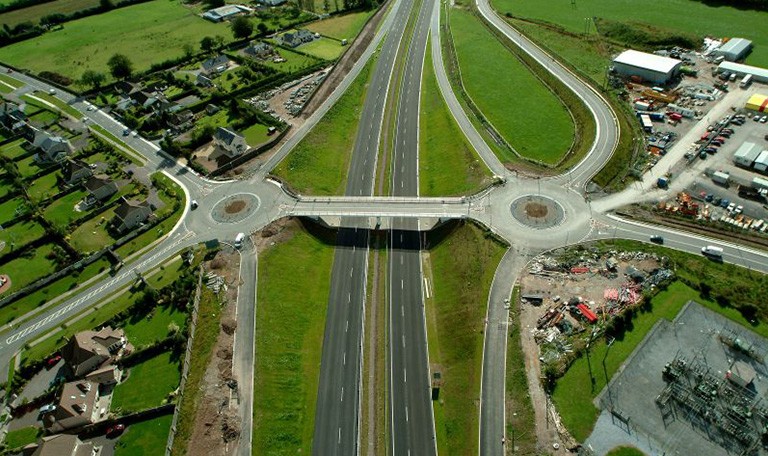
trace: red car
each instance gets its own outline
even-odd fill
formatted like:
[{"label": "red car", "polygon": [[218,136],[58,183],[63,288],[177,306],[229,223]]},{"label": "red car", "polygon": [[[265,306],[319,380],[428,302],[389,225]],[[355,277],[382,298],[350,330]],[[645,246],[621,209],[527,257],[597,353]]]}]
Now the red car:
[{"label": "red car", "polygon": [[47,360],[46,363],[49,369],[55,366],[62,358],[60,355],[57,355]]},{"label": "red car", "polygon": [[107,438],[112,438],[116,437],[120,435],[124,432],[125,428],[126,427],[122,424],[117,424],[108,428],[105,434]]}]

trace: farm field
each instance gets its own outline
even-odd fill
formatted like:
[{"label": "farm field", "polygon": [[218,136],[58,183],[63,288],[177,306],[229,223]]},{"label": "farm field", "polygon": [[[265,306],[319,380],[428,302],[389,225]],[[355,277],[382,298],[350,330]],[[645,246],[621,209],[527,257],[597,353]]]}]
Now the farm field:
[{"label": "farm field", "polygon": [[185,43],[198,49],[200,39],[205,36],[222,35],[227,42],[233,38],[227,24],[214,24],[199,17],[176,1],[157,0],[119,9],[102,14],[68,22],[64,29],[50,32],[38,37],[0,48],[0,60],[36,72],[47,70],[56,72],[77,80],[87,68],[107,73],[106,63],[113,54],[121,53],[129,57],[136,71],[146,71],[151,64],[182,56]]},{"label": "farm field", "polygon": [[428,196],[467,195],[479,190],[482,184],[490,178],[490,173],[475,151],[470,146],[446,105],[439,90],[434,74],[431,53],[427,52],[425,61],[421,93],[421,104],[419,122],[420,131],[419,136],[419,179],[420,195]]},{"label": "farm field", "polygon": [[41,18],[48,15],[57,13],[62,14],[70,14],[82,10],[98,6],[100,4],[99,0],[58,0],[36,5],[21,9],[0,14],[0,23],[13,27],[18,24],[28,21],[37,24]]},{"label": "farm field", "polygon": [[[522,156],[551,165],[556,164],[565,156],[573,141],[575,125],[562,102],[545,86],[481,24],[480,20],[468,12],[454,8],[450,12],[450,25],[464,85],[470,97],[503,138]],[[513,156],[499,157],[506,162],[513,160]]]},{"label": "farm field", "polygon": [[705,2],[690,0],[669,0],[665,1],[639,0],[580,0],[576,3],[566,2],[542,2],[534,0],[492,0],[493,7],[503,15],[508,12],[516,16],[543,21],[561,26],[573,33],[583,33],[585,26],[584,17],[597,17],[631,24],[628,18],[635,22],[641,22],[659,27],[695,34],[702,37],[706,35],[724,37],[742,37],[752,40],[755,46],[751,54],[745,59],[747,64],[768,67],[768,30],[764,25],[768,20],[768,11],[760,11],[732,8],[719,3],[709,5]]},{"label": "farm field", "polygon": [[329,18],[312,23],[306,26],[306,29],[319,34],[340,40],[345,39],[352,41],[359,33],[367,21],[375,11],[365,11],[363,12],[357,12]]}]

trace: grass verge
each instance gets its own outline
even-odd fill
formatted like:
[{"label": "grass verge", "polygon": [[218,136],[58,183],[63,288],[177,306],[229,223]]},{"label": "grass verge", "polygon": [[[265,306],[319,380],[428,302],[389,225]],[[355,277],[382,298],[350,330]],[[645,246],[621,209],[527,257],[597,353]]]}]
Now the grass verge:
[{"label": "grass verge", "polygon": [[[419,128],[419,176],[420,195],[428,196],[465,195],[474,193],[490,181],[491,173],[480,159],[476,152],[471,148],[444,101],[440,93],[434,73],[431,52],[426,52],[422,84]],[[427,49],[431,49],[428,41]]]},{"label": "grass verge", "polygon": [[311,131],[279,165],[274,171],[275,175],[288,182],[298,193],[314,195],[339,195],[344,193],[346,177],[354,147],[356,135],[372,69],[377,59],[373,57],[365,66],[347,90]]},{"label": "grass verge", "polygon": [[426,301],[428,338],[430,363],[441,371],[444,382],[438,402],[434,402],[435,423],[439,452],[446,454],[475,454],[478,447],[478,403],[480,390],[484,324],[489,292],[495,270],[506,249],[480,229],[470,223],[447,225],[428,233],[429,259],[433,284],[433,298]]},{"label": "grass verge", "polygon": [[[336,237],[334,232],[320,232],[318,228],[297,226],[291,229],[291,238],[260,253],[258,288],[259,303],[256,315],[256,358],[254,388],[254,416],[253,453],[278,455],[302,453],[309,454],[311,449],[323,338],[330,285],[330,280],[334,251],[332,240]],[[294,271],[302,276],[302,286],[297,286],[295,274],[286,274],[285,271]],[[313,236],[308,230],[321,234],[321,238]]]},{"label": "grass verge", "polygon": [[[508,326],[509,333],[507,342],[505,394],[506,400],[506,438],[509,443],[508,449],[512,449],[513,454],[536,454],[537,444],[537,439],[535,427],[535,414],[530,396],[525,365],[525,358],[521,342],[520,309],[519,304],[513,304],[510,310],[510,318],[513,323]],[[519,287],[514,287],[510,303],[518,303]]]}]

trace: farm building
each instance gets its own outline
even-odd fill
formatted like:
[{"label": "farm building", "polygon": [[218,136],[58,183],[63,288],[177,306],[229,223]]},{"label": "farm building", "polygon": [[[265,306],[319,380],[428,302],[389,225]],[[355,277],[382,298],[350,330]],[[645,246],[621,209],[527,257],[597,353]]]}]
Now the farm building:
[{"label": "farm building", "polygon": [[227,5],[209,10],[202,14],[203,18],[216,22],[220,22],[234,17],[240,14],[251,12],[251,8],[241,5]]},{"label": "farm building", "polygon": [[750,97],[746,104],[744,108],[751,110],[761,112],[768,112],[768,96],[763,95],[759,94],[755,94]]},{"label": "farm building", "polygon": [[738,77],[742,77],[748,74],[751,74],[755,82],[768,82],[768,69],[726,61],[721,63],[718,67],[718,73],[728,72],[735,73]]},{"label": "farm building", "polygon": [[713,52],[715,56],[723,56],[726,61],[735,61],[742,60],[752,48],[752,41],[742,38],[732,38]]},{"label": "farm building", "polygon": [[751,167],[760,154],[762,149],[760,145],[749,142],[744,142],[735,153],[733,159],[735,164],[747,168]]},{"label": "farm building", "polygon": [[628,50],[623,52],[613,60],[613,68],[619,75],[640,77],[643,81],[651,82],[655,84],[665,84],[673,78],[679,73],[682,63],[680,60],[632,50]]}]

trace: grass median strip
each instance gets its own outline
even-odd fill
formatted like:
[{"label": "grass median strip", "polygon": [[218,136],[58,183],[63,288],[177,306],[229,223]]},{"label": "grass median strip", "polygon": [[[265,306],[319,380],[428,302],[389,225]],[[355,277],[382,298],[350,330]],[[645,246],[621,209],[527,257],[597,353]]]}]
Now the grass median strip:
[{"label": "grass median strip", "polygon": [[[322,232],[321,237],[316,237],[301,225],[290,227],[290,238],[261,252],[259,261],[258,302],[256,317],[256,358],[254,388],[254,414],[253,453],[277,455],[302,453],[310,455],[314,423],[317,391],[334,249],[335,232]],[[313,232],[319,228],[309,227]],[[302,281],[297,287],[297,278]]]},{"label": "grass median strip", "polygon": [[444,381],[439,400],[433,403],[439,452],[445,454],[474,454],[478,447],[478,409],[476,405],[480,394],[484,323],[487,307],[488,295],[496,268],[506,248],[473,224],[466,223],[455,225],[447,225],[428,233],[429,259],[433,284],[433,299],[427,299],[426,307],[430,364],[440,370]]}]

